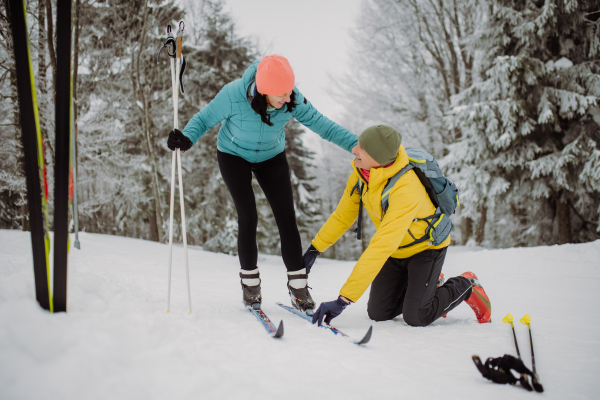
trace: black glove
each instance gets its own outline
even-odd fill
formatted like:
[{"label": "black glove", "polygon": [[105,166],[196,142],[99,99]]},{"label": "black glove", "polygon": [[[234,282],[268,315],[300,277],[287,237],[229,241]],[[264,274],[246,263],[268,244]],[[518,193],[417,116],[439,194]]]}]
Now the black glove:
[{"label": "black glove", "polygon": [[339,296],[337,300],[328,302],[321,303],[319,307],[314,314],[312,320],[313,325],[318,322],[318,326],[320,326],[325,318],[325,324],[329,324],[333,318],[339,316],[349,303],[347,303]]},{"label": "black glove", "polygon": [[304,267],[306,270],[306,274],[309,274],[312,267],[317,257],[318,256],[322,254],[311,244],[303,256],[303,263]]},{"label": "black glove", "polygon": [[175,129],[170,132],[167,142],[167,145],[170,150],[175,151],[178,147],[182,153],[188,150],[192,147],[192,143],[190,139],[185,136],[182,132],[177,129]]}]

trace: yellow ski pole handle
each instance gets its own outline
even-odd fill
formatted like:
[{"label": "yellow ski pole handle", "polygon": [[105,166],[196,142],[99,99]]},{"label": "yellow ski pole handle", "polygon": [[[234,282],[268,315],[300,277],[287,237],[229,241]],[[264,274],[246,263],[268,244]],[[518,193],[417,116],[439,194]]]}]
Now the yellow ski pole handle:
[{"label": "yellow ski pole handle", "polygon": [[510,323],[512,326],[513,322],[513,317],[509,312],[503,319],[502,321],[505,323]]},{"label": "yellow ski pole handle", "polygon": [[527,313],[525,316],[520,319],[520,322],[525,325],[530,325],[531,319],[531,318]]}]

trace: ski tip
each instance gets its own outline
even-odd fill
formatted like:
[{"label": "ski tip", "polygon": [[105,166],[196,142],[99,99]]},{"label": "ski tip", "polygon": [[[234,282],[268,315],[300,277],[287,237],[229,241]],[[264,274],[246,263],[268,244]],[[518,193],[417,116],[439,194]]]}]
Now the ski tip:
[{"label": "ski tip", "polygon": [[283,321],[281,320],[277,330],[276,332],[273,336],[273,338],[280,338],[283,336],[284,332],[284,330]]},{"label": "ski tip", "polygon": [[370,341],[372,334],[372,326],[370,326],[370,327],[363,339],[355,343],[358,345],[361,345],[366,344]]}]

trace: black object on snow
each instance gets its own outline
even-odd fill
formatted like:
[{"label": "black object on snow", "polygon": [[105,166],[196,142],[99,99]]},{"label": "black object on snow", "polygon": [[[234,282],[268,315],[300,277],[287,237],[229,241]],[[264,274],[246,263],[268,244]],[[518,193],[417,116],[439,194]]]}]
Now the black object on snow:
[{"label": "black object on snow", "polygon": [[12,31],[13,46],[15,57],[15,68],[17,80],[17,90],[19,102],[21,134],[23,143],[30,227],[31,231],[32,249],[36,298],[42,308],[52,311],[52,302],[50,291],[48,252],[50,245],[47,216],[47,200],[48,196],[44,155],[38,116],[29,46],[29,39],[27,30],[24,0],[10,0],[8,4]]},{"label": "black object on snow", "polygon": [[[515,385],[518,381],[522,387],[529,391],[533,390],[527,379],[528,376],[534,378],[534,373],[523,364],[522,360],[511,355],[506,354],[502,357],[492,358],[488,358],[484,365],[478,355],[473,355],[472,358],[477,368],[484,377],[495,383],[502,384],[507,384]],[[510,370],[513,370],[519,373],[520,377],[516,378]],[[537,392],[542,392],[543,388],[540,386],[535,388]]]},{"label": "black object on snow", "polygon": [[71,0],[57,0],[57,19],[56,23],[57,35],[56,59],[57,57],[55,112],[56,143],[55,148],[55,192],[54,227],[54,312],[67,312],[67,273],[68,265],[69,229],[70,179],[71,119],[72,92],[71,87],[71,33],[72,29],[71,12]]}]

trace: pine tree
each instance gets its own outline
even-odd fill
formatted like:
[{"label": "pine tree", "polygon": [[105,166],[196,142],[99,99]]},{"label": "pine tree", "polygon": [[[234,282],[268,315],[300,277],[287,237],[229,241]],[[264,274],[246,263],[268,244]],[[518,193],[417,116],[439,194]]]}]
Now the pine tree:
[{"label": "pine tree", "polygon": [[496,0],[491,2],[489,16],[484,27],[474,40],[476,50],[483,55],[479,63],[480,76],[472,86],[455,97],[449,119],[451,128],[460,128],[463,139],[452,147],[444,163],[452,169],[461,193],[462,212],[478,221],[478,242],[482,241],[489,210],[496,225],[487,232],[494,232],[496,245],[524,245],[589,241],[599,237],[600,187],[600,136],[597,99],[600,94],[600,66],[596,60],[600,52],[598,25],[600,2],[567,0],[527,1]]}]

